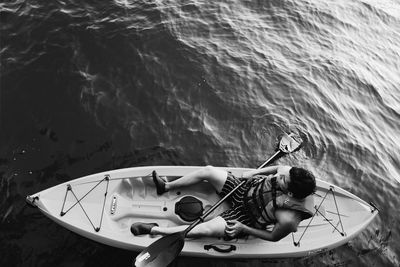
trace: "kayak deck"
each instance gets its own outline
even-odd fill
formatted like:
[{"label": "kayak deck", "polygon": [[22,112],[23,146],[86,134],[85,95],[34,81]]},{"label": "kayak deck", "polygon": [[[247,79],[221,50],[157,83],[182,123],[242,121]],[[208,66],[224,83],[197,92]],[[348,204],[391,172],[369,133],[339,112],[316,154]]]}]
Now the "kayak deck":
[{"label": "kayak deck", "polygon": [[[34,203],[47,216],[70,230],[86,237],[105,244],[129,250],[140,251],[155,241],[159,236],[144,235],[140,236],[133,236],[130,231],[131,224],[135,222],[156,222],[161,226],[173,226],[192,223],[185,220],[176,213],[176,203],[188,195],[200,201],[205,212],[220,199],[211,185],[205,182],[193,186],[170,191],[158,197],[151,176],[151,172],[156,169],[160,176],[164,176],[170,181],[201,167],[165,166],[153,166],[123,169],[86,176],[48,189],[31,196],[31,198],[38,198]],[[211,257],[270,258],[293,257],[302,257],[325,251],[341,245],[347,242],[365,228],[378,213],[375,208],[345,190],[317,179],[317,189],[314,195],[315,209],[315,214],[312,218],[302,221],[297,232],[284,238],[278,242],[271,242],[252,237],[241,238],[228,241],[218,238],[187,239],[181,255]],[[214,218],[223,211],[229,208],[229,204],[225,202],[208,216],[206,220]],[[243,172],[251,169],[239,168],[224,168],[239,176]]]}]

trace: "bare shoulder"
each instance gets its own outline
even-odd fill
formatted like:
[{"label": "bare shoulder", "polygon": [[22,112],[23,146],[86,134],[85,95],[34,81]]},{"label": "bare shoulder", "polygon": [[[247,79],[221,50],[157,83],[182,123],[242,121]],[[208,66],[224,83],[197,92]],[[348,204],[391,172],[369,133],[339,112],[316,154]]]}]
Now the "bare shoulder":
[{"label": "bare shoulder", "polygon": [[297,231],[297,228],[299,224],[301,221],[301,216],[300,212],[292,210],[277,210],[275,214],[277,221],[282,225],[284,225],[290,228],[293,232]]}]

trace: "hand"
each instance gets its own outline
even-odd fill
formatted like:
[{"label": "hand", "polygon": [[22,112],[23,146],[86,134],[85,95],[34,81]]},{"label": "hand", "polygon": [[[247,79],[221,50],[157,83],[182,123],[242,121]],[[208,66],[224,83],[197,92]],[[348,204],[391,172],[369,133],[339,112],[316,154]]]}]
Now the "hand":
[{"label": "hand", "polygon": [[228,237],[233,238],[237,236],[241,233],[243,233],[245,229],[245,225],[240,222],[236,220],[229,220],[227,221],[227,225],[225,228],[225,233]]}]

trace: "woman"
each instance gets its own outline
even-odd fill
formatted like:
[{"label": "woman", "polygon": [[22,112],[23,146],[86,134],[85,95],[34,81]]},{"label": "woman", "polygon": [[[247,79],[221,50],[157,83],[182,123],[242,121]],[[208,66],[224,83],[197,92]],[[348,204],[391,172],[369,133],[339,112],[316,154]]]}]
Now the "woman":
[{"label": "woman", "polygon": [[[228,193],[244,179],[249,179],[246,183],[229,197],[232,207],[216,217],[196,226],[188,233],[187,237],[196,237],[209,236],[233,238],[245,235],[251,235],[269,241],[278,241],[292,232],[296,231],[301,220],[311,217],[313,213],[313,203],[311,194],[315,191],[315,179],[312,173],[302,168],[286,166],[272,166],[246,172],[239,178],[226,170],[209,166],[207,166],[171,182],[167,182],[160,178],[154,170],[153,179],[159,195],[167,191],[185,186],[189,186],[202,181],[208,181],[222,197]],[[134,235],[149,234],[169,234],[185,230],[187,225],[172,227],[161,227],[154,223],[139,223],[131,225],[131,231]],[[271,231],[267,230],[265,226],[275,224]]]}]

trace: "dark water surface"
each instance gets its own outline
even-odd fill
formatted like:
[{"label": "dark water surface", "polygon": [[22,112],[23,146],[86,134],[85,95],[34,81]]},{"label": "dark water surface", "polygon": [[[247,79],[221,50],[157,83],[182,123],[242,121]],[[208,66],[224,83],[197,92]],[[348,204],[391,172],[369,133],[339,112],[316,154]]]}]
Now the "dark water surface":
[{"label": "dark water surface", "polygon": [[218,166],[255,167],[272,153],[278,137],[283,131],[300,133],[307,143],[301,151],[282,159],[277,163],[299,165],[310,169],[321,179],[335,184],[368,201],[373,200],[381,209],[380,217],[349,244],[325,254],[306,259],[270,261],[179,258],[173,265],[181,266],[399,266],[400,206],[400,4],[397,0],[274,1],[121,1],[77,1],[73,0],[41,1],[7,0],[0,3],[0,41],[1,73],[0,108],[0,266],[130,266],[135,253],[105,246],[76,235],[59,226],[25,204],[25,196],[66,181],[92,173],[118,168],[148,165],[199,165],[212,164]]}]

